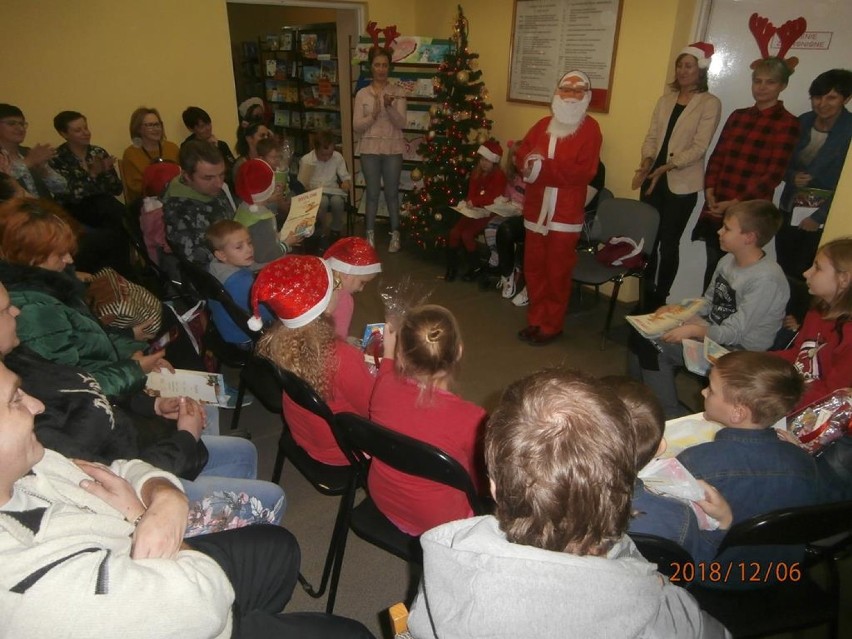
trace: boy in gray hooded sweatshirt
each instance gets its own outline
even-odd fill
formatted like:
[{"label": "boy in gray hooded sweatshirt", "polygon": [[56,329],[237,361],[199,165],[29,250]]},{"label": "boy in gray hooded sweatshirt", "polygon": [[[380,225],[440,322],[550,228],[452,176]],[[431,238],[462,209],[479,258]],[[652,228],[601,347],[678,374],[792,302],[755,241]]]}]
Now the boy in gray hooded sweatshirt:
[{"label": "boy in gray hooded sweatshirt", "polygon": [[535,373],[509,386],[489,421],[485,437],[485,452],[497,514],[452,522],[431,529],[420,537],[424,555],[423,580],[409,619],[411,634],[419,639],[549,637],[726,638],[731,636],[717,620],[702,611],[692,596],[663,577],[640,554],[626,533],[635,478],[635,434],[628,411],[613,391],[594,378],[578,372],[554,369]]}]

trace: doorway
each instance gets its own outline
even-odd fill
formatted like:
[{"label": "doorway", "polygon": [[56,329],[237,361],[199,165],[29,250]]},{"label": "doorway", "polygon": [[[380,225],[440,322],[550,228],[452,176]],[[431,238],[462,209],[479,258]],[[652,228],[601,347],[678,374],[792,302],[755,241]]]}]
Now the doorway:
[{"label": "doorway", "polygon": [[364,5],[344,2],[321,2],[314,0],[283,0],[275,3],[265,0],[234,0],[226,3],[231,43],[235,91],[238,103],[250,97],[260,97],[266,100],[264,81],[266,70],[261,68],[257,53],[263,43],[281,34],[282,28],[300,25],[331,23],[336,25],[336,31],[341,129],[341,150],[345,158],[352,158],[353,141],[350,123],[352,116],[352,74],[350,45],[363,29],[365,9]]}]

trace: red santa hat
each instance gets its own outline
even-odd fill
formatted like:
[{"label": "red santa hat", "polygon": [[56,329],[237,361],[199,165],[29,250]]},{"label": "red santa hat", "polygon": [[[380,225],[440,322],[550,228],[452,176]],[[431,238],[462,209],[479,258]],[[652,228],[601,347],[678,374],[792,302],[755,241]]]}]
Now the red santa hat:
[{"label": "red santa hat", "polygon": [[258,210],[255,205],[269,200],[275,190],[275,178],[273,168],[262,159],[249,159],[240,166],[237,174],[235,187],[238,197],[249,205],[252,211]]},{"label": "red santa hat", "polygon": [[503,155],[503,150],[500,144],[495,140],[488,140],[479,147],[477,151],[478,154],[496,164],[499,164]]},{"label": "red santa hat", "polygon": [[298,328],[308,324],[318,317],[328,308],[334,287],[332,273],[327,263],[319,257],[307,255],[289,255],[267,264],[259,273],[251,290],[251,307],[254,314],[247,324],[251,330],[258,331],[263,327],[259,309],[259,303],[266,303],[285,326],[289,328]]},{"label": "red santa hat", "polygon": [[682,49],[679,53],[679,55],[688,54],[696,58],[699,69],[707,69],[710,64],[710,59],[714,53],[715,49],[712,44],[703,42],[695,42]]},{"label": "red santa hat", "polygon": [[365,275],[379,273],[382,269],[379,257],[375,249],[364,238],[352,236],[340,239],[331,246],[323,256],[333,270],[342,273],[356,275]]}]

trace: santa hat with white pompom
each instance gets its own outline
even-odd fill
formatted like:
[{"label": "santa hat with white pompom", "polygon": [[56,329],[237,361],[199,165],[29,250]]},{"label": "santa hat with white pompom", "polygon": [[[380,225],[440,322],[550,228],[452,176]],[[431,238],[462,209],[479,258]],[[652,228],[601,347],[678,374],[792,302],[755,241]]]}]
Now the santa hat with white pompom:
[{"label": "santa hat with white pompom", "polygon": [[287,328],[297,328],[307,325],[322,314],[330,304],[334,287],[332,272],[328,265],[322,258],[308,255],[288,255],[268,264],[259,273],[251,290],[251,307],[254,312],[247,325],[253,331],[259,331],[262,327],[259,305],[264,302]]}]

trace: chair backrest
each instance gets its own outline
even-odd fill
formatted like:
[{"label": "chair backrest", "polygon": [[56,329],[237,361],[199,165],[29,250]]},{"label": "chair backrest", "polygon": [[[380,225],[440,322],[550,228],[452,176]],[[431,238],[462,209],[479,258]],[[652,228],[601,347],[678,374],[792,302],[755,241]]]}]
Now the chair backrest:
[{"label": "chair backrest", "polygon": [[326,403],[318,394],[310,384],[292,371],[281,369],[277,369],[277,371],[282,383],[283,390],[292,401],[304,409],[322,418],[329,423],[330,428],[334,419],[334,414]]},{"label": "chair backrest", "polygon": [[596,240],[603,242],[607,241],[610,237],[629,237],[638,243],[644,239],[643,253],[650,254],[657,236],[659,224],[659,214],[654,207],[646,203],[630,199],[612,197],[599,202],[594,231]]},{"label": "chair backrest", "polygon": [[660,573],[666,576],[672,577],[687,564],[693,563],[693,558],[686,550],[672,540],[650,534],[630,533],[629,535],[644,558],[650,562],[656,564]]},{"label": "chair backrest", "polygon": [[740,546],[783,545],[802,545],[814,542],[842,533],[852,532],[852,500],[827,504],[778,510],[742,521],[731,527],[719,546],[718,554],[731,547]]},{"label": "chair backrest", "polygon": [[283,411],[282,399],[283,383],[277,367],[266,358],[252,354],[240,372],[241,379],[245,382],[247,387],[263,406],[267,410],[273,414],[282,415]]},{"label": "chair backrest", "polygon": [[379,425],[356,414],[344,412],[335,415],[334,428],[342,448],[357,461],[362,468],[366,465],[366,455],[379,460],[401,472],[437,482],[460,490],[466,494],[471,508],[476,515],[486,514],[487,510],[477,493],[472,480],[468,473],[460,463],[439,448]]},{"label": "chair backrest", "polygon": [[179,256],[180,268],[191,285],[202,299],[213,300],[221,304],[235,324],[248,334],[252,334],[248,326],[250,315],[246,310],[237,304],[218,279],[201,266]]}]

